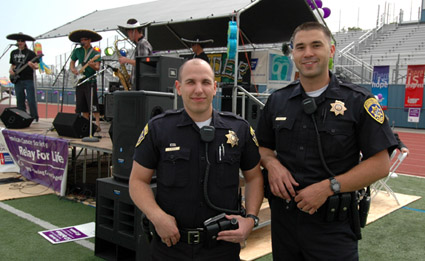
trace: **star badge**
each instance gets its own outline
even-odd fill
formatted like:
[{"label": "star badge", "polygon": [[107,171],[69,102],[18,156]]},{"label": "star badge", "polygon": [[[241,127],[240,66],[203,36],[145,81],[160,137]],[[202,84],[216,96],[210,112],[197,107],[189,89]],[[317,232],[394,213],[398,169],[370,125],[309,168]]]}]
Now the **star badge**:
[{"label": "star badge", "polygon": [[225,135],[227,138],[227,142],[225,143],[231,144],[232,147],[239,145],[238,144],[239,139],[238,138],[235,132],[231,130],[229,130],[229,133]]},{"label": "star badge", "polygon": [[335,116],[338,116],[339,114],[344,115],[344,113],[347,109],[344,102],[337,100],[335,100],[335,102],[330,104],[331,106],[331,107],[330,111],[335,113]]}]

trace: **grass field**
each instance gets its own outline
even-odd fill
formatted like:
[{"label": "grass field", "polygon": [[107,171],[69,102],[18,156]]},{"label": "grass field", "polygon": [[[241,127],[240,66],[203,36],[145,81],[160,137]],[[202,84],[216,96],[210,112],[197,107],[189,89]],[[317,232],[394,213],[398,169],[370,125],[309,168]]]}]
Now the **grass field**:
[{"label": "grass field", "polygon": [[[425,254],[425,178],[420,178],[400,175],[399,177],[389,181],[390,186],[398,193],[421,196],[422,198],[412,203],[406,208],[400,209],[368,225],[362,230],[363,238],[359,243],[360,260],[424,260]],[[94,256],[93,250],[73,242],[53,245],[36,233],[45,229],[39,225],[35,224],[8,211],[0,206],[0,260],[102,260]],[[6,205],[22,211],[57,227],[66,227],[95,221],[95,208],[61,198],[54,195],[48,195],[0,202],[2,206]],[[271,254],[256,260],[261,261],[272,260]],[[94,243],[94,239],[87,240]]]}]

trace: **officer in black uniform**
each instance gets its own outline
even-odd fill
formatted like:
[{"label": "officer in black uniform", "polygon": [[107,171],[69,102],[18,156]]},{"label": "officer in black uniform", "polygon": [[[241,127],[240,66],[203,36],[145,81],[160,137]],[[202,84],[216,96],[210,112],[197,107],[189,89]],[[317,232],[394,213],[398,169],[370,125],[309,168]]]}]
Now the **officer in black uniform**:
[{"label": "officer in black uniform", "polygon": [[[136,146],[133,167],[130,178],[130,195],[137,206],[144,212],[155,228],[155,235],[151,243],[152,260],[239,260],[240,242],[246,239],[254,226],[259,224],[257,216],[263,197],[263,179],[259,165],[260,158],[257,141],[253,130],[245,120],[230,113],[220,113],[212,109],[212,99],[216,92],[216,84],[211,66],[200,58],[186,61],[180,69],[176,88],[184,103],[184,109],[166,112],[151,119],[142,132]],[[207,238],[204,221],[221,213],[234,213],[223,218],[228,221],[234,218],[238,223],[238,229],[219,232],[216,239]],[[246,217],[240,216],[239,179],[239,169],[241,169],[245,179]],[[156,169],[157,192],[155,199],[149,185]]]},{"label": "officer in black uniform", "polygon": [[[360,86],[340,82],[328,69],[329,58],[334,55],[335,47],[331,42],[331,34],[327,28],[316,22],[308,22],[297,27],[293,34],[293,59],[300,74],[300,79],[286,87],[276,91],[269,97],[258,124],[257,133],[260,146],[261,163],[268,171],[268,185],[271,192],[269,198],[271,209],[273,259],[281,260],[358,260],[358,235],[355,229],[358,216],[357,203],[354,198],[354,192],[386,176],[389,170],[389,155],[397,143],[379,104],[371,93]],[[360,151],[363,155],[363,162],[359,164]]]}]

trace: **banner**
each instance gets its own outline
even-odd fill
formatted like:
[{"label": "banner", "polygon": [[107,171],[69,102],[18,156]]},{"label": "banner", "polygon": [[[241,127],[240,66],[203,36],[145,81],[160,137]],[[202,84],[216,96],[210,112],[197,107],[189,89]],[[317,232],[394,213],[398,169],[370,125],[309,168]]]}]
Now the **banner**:
[{"label": "banner", "polygon": [[406,80],[405,95],[405,100],[404,107],[409,108],[421,108],[423,101],[423,89],[424,79],[425,65],[408,65]]},{"label": "banner", "polygon": [[384,111],[385,109],[386,111],[388,104],[388,95],[389,73],[389,66],[374,66],[372,84],[372,94],[376,97],[380,104]]},{"label": "banner", "polygon": [[37,134],[30,134],[4,129],[2,132],[10,153],[16,163],[20,169],[20,173],[26,178],[50,188],[64,196],[65,195],[67,171],[68,151],[68,142],[63,139],[55,138]]},{"label": "banner", "polygon": [[4,173],[11,172],[19,173],[19,168],[15,163],[9,152],[8,148],[5,141],[1,130],[5,129],[1,127],[0,132],[0,172]]}]

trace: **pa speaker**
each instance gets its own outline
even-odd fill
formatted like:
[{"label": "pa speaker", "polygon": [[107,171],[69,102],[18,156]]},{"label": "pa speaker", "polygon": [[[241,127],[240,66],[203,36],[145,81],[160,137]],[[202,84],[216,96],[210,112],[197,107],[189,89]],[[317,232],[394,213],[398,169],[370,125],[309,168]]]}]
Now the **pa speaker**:
[{"label": "pa speaker", "polygon": [[[79,114],[69,113],[61,113],[59,112],[53,122],[53,125],[59,135],[67,137],[79,138],[88,137],[90,132],[90,121]],[[92,126],[92,135],[94,134],[97,128],[97,125],[93,123]]]},{"label": "pa speaker", "polygon": [[6,128],[17,129],[25,128],[30,126],[30,125],[34,119],[26,112],[14,107],[13,108],[9,107],[10,108],[5,108],[3,112],[0,117]]},{"label": "pa speaker", "polygon": [[115,91],[114,96],[113,133],[113,152],[112,156],[113,174],[116,179],[124,181],[128,181],[132,168],[134,148],[142,130],[148,121],[153,117],[169,109],[173,109],[173,98],[161,95],[155,92],[143,91]]}]

